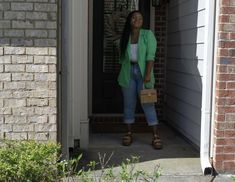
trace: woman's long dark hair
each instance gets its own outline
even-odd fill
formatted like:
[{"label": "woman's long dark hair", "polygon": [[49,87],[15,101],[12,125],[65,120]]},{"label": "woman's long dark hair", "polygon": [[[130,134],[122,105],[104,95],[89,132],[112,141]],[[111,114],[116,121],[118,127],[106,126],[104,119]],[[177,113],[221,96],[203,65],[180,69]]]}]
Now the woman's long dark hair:
[{"label": "woman's long dark hair", "polygon": [[143,15],[139,10],[135,10],[135,11],[130,12],[127,17],[126,20],[122,34],[120,42],[120,52],[121,57],[124,56],[127,48],[127,43],[128,45],[129,38],[131,31],[131,19],[134,13],[140,13],[143,17]]}]

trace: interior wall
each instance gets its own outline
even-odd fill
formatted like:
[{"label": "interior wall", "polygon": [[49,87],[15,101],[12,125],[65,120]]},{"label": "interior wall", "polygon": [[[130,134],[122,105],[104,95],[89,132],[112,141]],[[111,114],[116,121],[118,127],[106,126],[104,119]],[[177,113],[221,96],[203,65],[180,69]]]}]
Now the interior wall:
[{"label": "interior wall", "polygon": [[173,0],[168,5],[167,30],[167,51],[166,74],[166,91],[165,114],[167,122],[173,126],[198,146],[200,146],[201,111],[202,91],[202,85],[205,39],[205,4],[204,0]]}]

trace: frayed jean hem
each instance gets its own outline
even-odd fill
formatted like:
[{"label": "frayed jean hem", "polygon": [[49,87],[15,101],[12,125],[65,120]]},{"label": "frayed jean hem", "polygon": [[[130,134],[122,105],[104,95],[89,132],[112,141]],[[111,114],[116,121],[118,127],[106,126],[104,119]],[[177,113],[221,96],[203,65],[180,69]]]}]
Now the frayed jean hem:
[{"label": "frayed jean hem", "polygon": [[148,126],[152,126],[160,124],[157,122],[159,121],[154,121],[156,122],[148,122]]},{"label": "frayed jean hem", "polygon": [[136,120],[124,120],[124,124],[133,124],[135,121]]}]

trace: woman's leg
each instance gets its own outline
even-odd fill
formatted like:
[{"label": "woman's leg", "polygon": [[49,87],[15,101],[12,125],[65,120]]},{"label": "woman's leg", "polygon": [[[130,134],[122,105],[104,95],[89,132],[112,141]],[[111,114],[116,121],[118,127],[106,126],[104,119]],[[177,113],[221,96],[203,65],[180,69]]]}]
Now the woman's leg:
[{"label": "woman's leg", "polygon": [[[149,126],[152,126],[153,130],[153,139],[152,143],[154,148],[158,149],[162,148],[162,143],[160,139],[160,136],[158,126],[158,120],[154,103],[144,103],[146,104],[141,104],[142,107],[147,121]],[[137,84],[137,89],[138,95],[140,95],[140,92],[143,88],[143,79],[141,75],[140,74]]]},{"label": "woman's leg", "polygon": [[[157,115],[156,112],[154,103],[143,103],[145,104],[141,104],[143,110],[147,121],[149,126],[157,125],[158,123]],[[140,92],[143,88],[144,83],[143,78],[141,74],[140,67],[137,72],[136,71],[137,75],[138,75],[136,80],[137,84],[137,91],[139,97],[140,93]]]},{"label": "woman's leg", "polygon": [[131,76],[129,84],[130,85],[126,88],[122,87],[123,98],[124,104],[124,122],[127,126],[127,129],[128,131],[124,136],[122,141],[124,146],[125,144],[126,146],[130,145],[132,142],[132,136],[131,123],[132,125],[135,121],[135,110],[136,106],[137,98],[136,82],[134,76],[134,69],[132,66],[131,71]]},{"label": "woman's leg", "polygon": [[149,126],[152,126],[153,130],[153,134],[152,145],[155,149],[162,149],[162,142],[160,138],[159,130],[158,125],[158,121],[155,108],[154,105],[155,104],[142,104],[142,107],[144,111],[145,115],[146,118]]},{"label": "woman's leg", "polygon": [[127,124],[127,127],[128,133],[132,133],[131,124]]},{"label": "woman's leg", "polygon": [[127,124],[128,128],[128,130],[131,130],[131,124],[133,124],[135,120],[135,111],[137,99],[136,85],[135,81],[131,79],[130,82],[129,87],[125,88],[123,87],[122,89],[124,105],[124,123]]},{"label": "woman's leg", "polygon": [[[154,126],[158,124],[158,120],[155,108],[154,103],[144,103],[146,104],[141,104],[142,107],[145,115],[145,117],[149,126]],[[153,130],[154,131],[156,130],[157,133],[157,127],[154,127]]]},{"label": "woman's leg", "polygon": [[153,126],[153,133],[152,146],[156,149],[162,149],[163,147],[163,146],[162,142],[160,138],[159,129],[158,130],[157,125],[153,125],[152,128]]},{"label": "woman's leg", "polygon": [[127,133],[123,136],[122,140],[122,144],[125,146],[129,146],[133,142],[132,135],[131,124],[134,123],[135,119],[135,114],[136,100],[136,89],[132,89],[135,87],[135,83],[132,81],[131,80],[130,85],[128,88],[122,88],[123,92],[124,102],[124,122],[127,126]]},{"label": "woman's leg", "polygon": [[158,125],[154,125],[152,126],[153,130],[153,136],[159,136],[160,135],[159,130],[157,126]]}]

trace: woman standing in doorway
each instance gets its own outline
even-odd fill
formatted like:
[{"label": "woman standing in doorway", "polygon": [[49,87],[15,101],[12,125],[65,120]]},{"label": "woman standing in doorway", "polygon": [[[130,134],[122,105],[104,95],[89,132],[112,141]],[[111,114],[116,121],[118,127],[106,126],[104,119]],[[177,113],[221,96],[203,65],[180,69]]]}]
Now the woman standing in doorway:
[{"label": "woman standing in doorway", "polygon": [[[118,79],[119,84],[122,88],[124,103],[124,122],[127,126],[128,132],[124,136],[122,140],[122,144],[126,146],[130,146],[133,140],[131,125],[135,122],[135,110],[137,98],[139,94],[141,89],[145,86],[145,88],[153,88],[154,86],[155,80],[153,72],[153,67],[154,63],[157,44],[156,39],[154,35],[151,30],[147,30],[142,28],[143,22],[143,16],[140,11],[132,11],[127,17],[120,43],[120,59],[121,69],[119,74]],[[148,125],[153,127],[153,137],[152,144],[155,149],[162,149],[162,142],[159,136],[159,131],[157,127],[158,121],[155,108],[154,103],[142,104],[142,108],[143,108]]]}]

